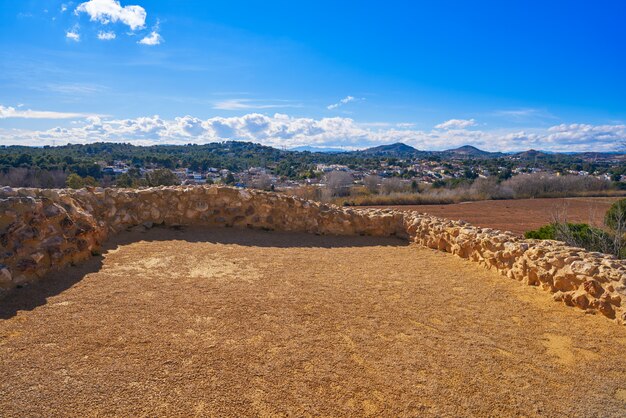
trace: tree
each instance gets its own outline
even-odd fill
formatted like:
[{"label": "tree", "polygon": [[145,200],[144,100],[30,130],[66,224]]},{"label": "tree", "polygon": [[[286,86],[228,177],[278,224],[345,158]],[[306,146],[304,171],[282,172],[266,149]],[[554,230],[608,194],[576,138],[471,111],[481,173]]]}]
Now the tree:
[{"label": "tree", "polygon": [[68,176],[68,177],[66,181],[66,185],[68,188],[77,189],[83,188],[85,185],[85,181],[80,175],[73,173]]},{"label": "tree", "polygon": [[375,175],[368,175],[363,178],[363,183],[370,193],[377,193],[382,179],[379,176]]},{"label": "tree", "polygon": [[153,171],[146,174],[146,180],[147,184],[151,187],[164,186],[169,186],[179,184],[178,178],[173,172],[168,169],[157,169]]},{"label": "tree", "polygon": [[620,225],[623,229],[626,222],[626,199],[621,199],[611,205],[605,216],[605,225],[614,230],[620,229]]},{"label": "tree", "polygon": [[269,190],[272,185],[271,178],[266,174],[262,174],[252,180],[251,185],[252,188],[262,190]]},{"label": "tree", "polygon": [[225,178],[224,179],[224,183],[228,185],[232,185],[236,183],[236,180],[233,174],[229,172]]},{"label": "tree", "polygon": [[332,196],[347,196],[350,191],[350,187],[353,183],[353,177],[348,173],[344,171],[331,171],[325,175],[325,183],[327,188],[330,192]]},{"label": "tree", "polygon": [[384,178],[382,184],[381,188],[383,194],[389,194],[398,192],[402,192],[406,190],[406,184],[400,178],[396,177],[392,177],[388,178]]},{"label": "tree", "polygon": [[473,180],[477,178],[478,176],[472,169],[468,168],[466,168],[463,174],[464,178],[471,180]]},{"label": "tree", "polygon": [[132,177],[128,174],[127,173],[123,173],[118,177],[117,178],[115,182],[116,186],[122,188],[130,188],[134,186],[134,182]]},{"label": "tree", "polygon": [[510,179],[513,175],[513,173],[511,169],[509,168],[505,168],[505,169],[499,172],[497,176],[498,178],[498,180],[502,181]]}]

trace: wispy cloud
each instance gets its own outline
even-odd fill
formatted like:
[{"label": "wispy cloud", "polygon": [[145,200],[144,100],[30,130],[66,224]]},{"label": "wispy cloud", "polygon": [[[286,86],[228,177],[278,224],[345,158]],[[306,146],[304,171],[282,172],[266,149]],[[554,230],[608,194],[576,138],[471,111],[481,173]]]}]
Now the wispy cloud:
[{"label": "wispy cloud", "polygon": [[338,102],[327,106],[328,111],[329,110],[333,110],[338,108],[351,102],[353,102],[357,100],[355,97],[351,96],[346,96],[346,97],[342,99]]},{"label": "wispy cloud", "polygon": [[520,122],[526,122],[534,120],[550,120],[554,121],[559,119],[559,118],[545,109],[529,108],[520,108],[518,109],[505,109],[497,110],[492,113],[496,116],[510,120]]},{"label": "wispy cloud", "polygon": [[27,119],[80,119],[92,117],[98,115],[82,113],[49,111],[27,110],[22,110],[18,104],[18,108],[11,107],[7,107],[0,105],[0,119],[16,118]]},{"label": "wispy cloud", "polygon": [[465,129],[476,125],[475,119],[464,120],[466,119],[451,119],[435,126],[436,129],[448,130],[457,129]]},{"label": "wispy cloud", "polygon": [[106,90],[106,87],[99,85],[95,84],[73,83],[49,83],[42,86],[35,86],[31,88],[34,90],[52,92],[70,95],[84,95],[95,94]]},{"label": "wispy cloud", "polygon": [[220,101],[214,103],[213,109],[224,110],[257,110],[277,108],[290,108],[301,107],[301,104],[285,101],[279,101],[271,103],[265,103],[259,100],[247,99],[228,99]]}]

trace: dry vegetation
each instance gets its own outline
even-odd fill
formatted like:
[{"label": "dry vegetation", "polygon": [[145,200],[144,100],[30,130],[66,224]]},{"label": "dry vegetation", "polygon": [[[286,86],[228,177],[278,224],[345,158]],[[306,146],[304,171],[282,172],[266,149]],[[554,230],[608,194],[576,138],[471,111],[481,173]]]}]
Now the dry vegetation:
[{"label": "dry vegetation", "polygon": [[605,213],[602,225],[598,227],[584,223],[574,223],[569,221],[566,214],[556,213],[551,223],[533,231],[529,231],[525,234],[526,238],[560,240],[572,246],[584,248],[590,251],[595,251],[612,255],[618,258],[626,258],[626,199],[622,199],[615,202]]},{"label": "dry vegetation", "polygon": [[62,170],[45,170],[37,168],[27,168],[20,167],[7,170],[0,170],[0,186],[23,187],[26,185],[27,187],[46,188],[60,188],[65,187],[68,176],[68,174]]},{"label": "dry vegetation", "polygon": [[520,175],[501,181],[493,177],[461,180],[431,185],[404,180],[397,177],[383,178],[376,176],[368,176],[363,179],[362,184],[355,184],[350,174],[338,170],[327,174],[323,181],[324,187],[306,186],[285,191],[288,193],[303,198],[342,205],[365,206],[448,204],[473,201],[539,198],[609,196],[623,196],[625,192],[614,188],[611,182],[588,176],[563,176],[545,175],[540,173]]}]

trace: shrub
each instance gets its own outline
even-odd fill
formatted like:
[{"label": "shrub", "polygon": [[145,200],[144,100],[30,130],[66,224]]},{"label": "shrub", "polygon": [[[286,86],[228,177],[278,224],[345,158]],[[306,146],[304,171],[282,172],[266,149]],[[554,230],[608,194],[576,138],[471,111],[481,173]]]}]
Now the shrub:
[{"label": "shrub", "polygon": [[266,190],[266,191],[271,189],[272,183],[270,176],[266,174],[263,174],[253,179],[250,183],[250,187],[255,189],[262,190]]},{"label": "shrub", "polygon": [[610,207],[605,216],[605,225],[612,229],[617,231],[626,232],[626,199],[621,199],[616,202]]},{"label": "shrub", "polygon": [[535,230],[528,231],[524,233],[525,238],[529,239],[550,240],[556,240],[556,228],[554,222],[553,224],[545,225]]},{"label": "shrub", "polygon": [[516,198],[551,197],[556,197],[608,190],[612,186],[609,181],[589,176],[575,176],[573,175],[561,176],[548,175],[540,173],[517,175],[501,183],[501,187],[506,187],[513,191]]},{"label": "shrub", "polygon": [[67,177],[66,184],[68,188],[77,189],[83,188],[85,186],[85,182],[83,178],[77,174],[73,173]]},{"label": "shrub", "polygon": [[401,179],[397,177],[390,177],[382,180],[382,184],[381,189],[382,193],[387,194],[405,192],[407,189],[407,184]]},{"label": "shrub", "polygon": [[363,178],[363,185],[368,189],[370,193],[377,193],[380,185],[382,182],[382,178],[376,175],[368,175]]},{"label": "shrub", "polygon": [[146,179],[147,185],[152,187],[161,186],[169,186],[179,184],[179,181],[177,177],[173,172],[168,169],[157,169],[153,171],[146,174]]},{"label": "shrub", "polygon": [[584,223],[561,223],[555,222],[535,230],[526,232],[525,237],[531,239],[546,239],[562,241],[569,245],[584,248],[590,251],[596,251],[616,255],[620,255],[620,248],[615,248],[615,244],[613,235],[607,232]]},{"label": "shrub", "polygon": [[66,187],[67,174],[61,170],[45,170],[37,168],[11,167],[0,171],[0,185],[4,186],[17,187],[57,188]]}]

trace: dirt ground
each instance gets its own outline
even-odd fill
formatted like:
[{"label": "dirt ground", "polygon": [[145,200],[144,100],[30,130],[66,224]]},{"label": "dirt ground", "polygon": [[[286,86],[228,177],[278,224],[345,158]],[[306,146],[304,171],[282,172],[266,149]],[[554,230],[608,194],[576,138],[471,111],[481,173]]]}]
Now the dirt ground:
[{"label": "dirt ground", "polygon": [[483,269],[464,259],[390,239],[324,237],[298,234],[192,228],[181,231],[157,228],[148,231],[123,234],[104,255],[18,290],[0,305],[0,417],[61,416],[551,416],[624,417],[626,410],[626,327],[551,301],[548,294]]},{"label": "dirt ground", "polygon": [[477,226],[486,227],[514,232],[520,234],[538,228],[551,222],[557,217],[570,222],[579,222],[590,223],[596,226],[602,226],[605,213],[612,203],[620,199],[611,197],[589,198],[555,198],[466,202],[458,204],[442,205],[425,205],[385,206],[400,210],[413,210],[450,219],[467,221]]}]

